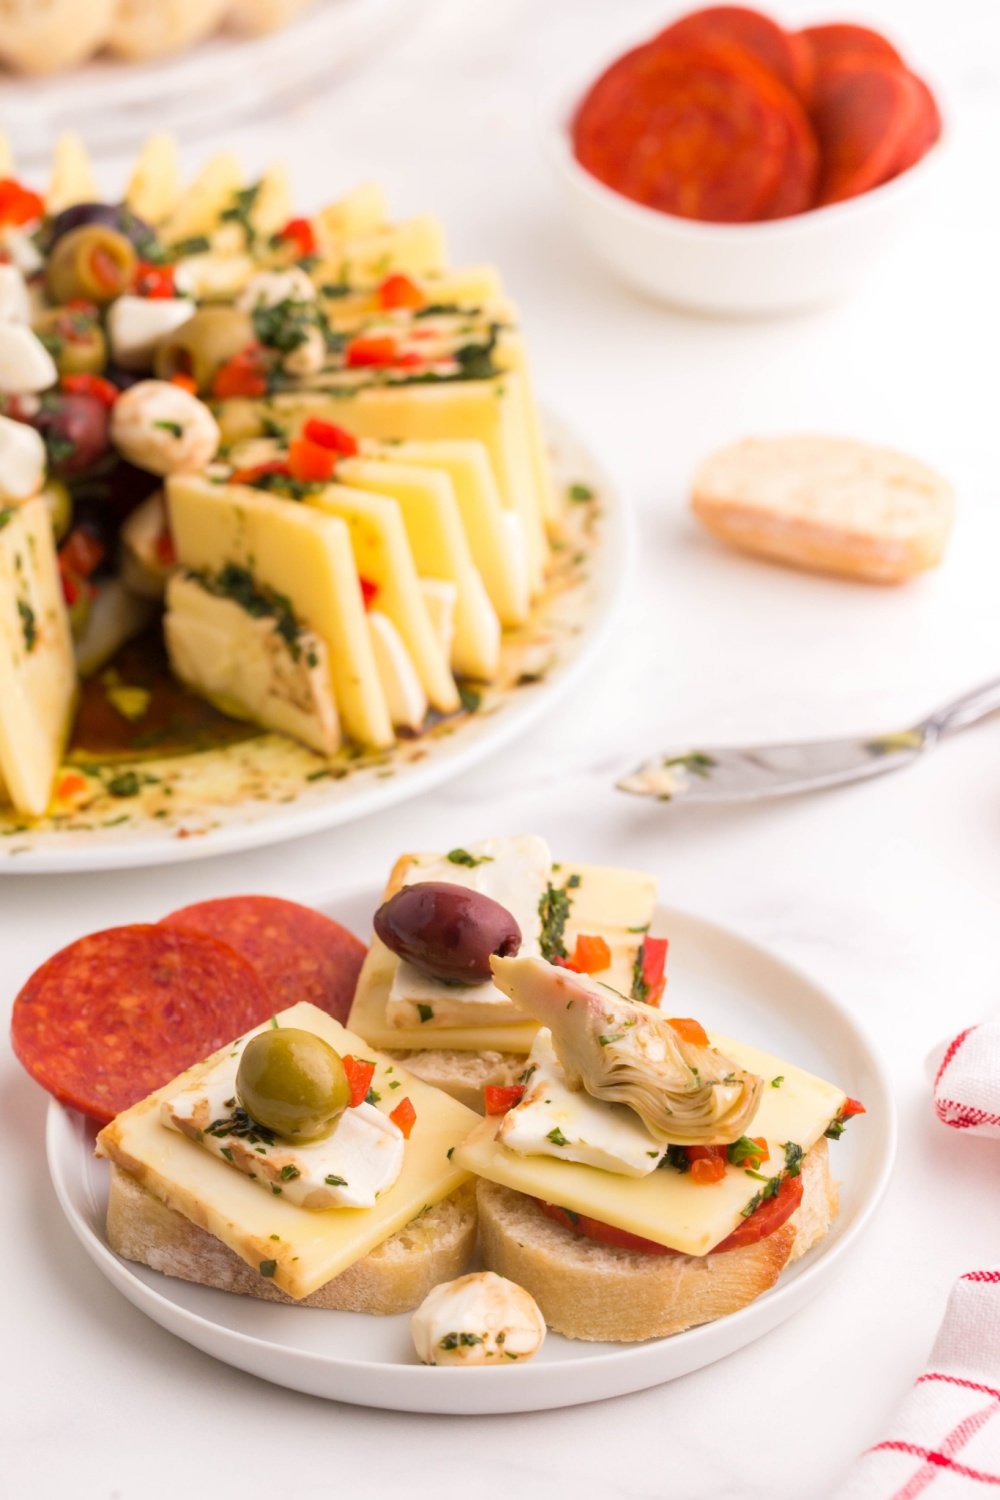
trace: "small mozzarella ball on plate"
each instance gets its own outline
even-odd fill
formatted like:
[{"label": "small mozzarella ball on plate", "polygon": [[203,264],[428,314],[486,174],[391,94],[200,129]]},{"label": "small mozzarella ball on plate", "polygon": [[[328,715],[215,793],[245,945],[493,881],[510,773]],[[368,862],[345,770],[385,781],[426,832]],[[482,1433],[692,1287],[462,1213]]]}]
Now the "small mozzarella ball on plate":
[{"label": "small mozzarella ball on plate", "polygon": [[519,1285],[489,1270],[463,1276],[434,1288],[412,1316],[411,1333],[418,1357],[424,1364],[444,1366],[500,1366],[529,1360],[542,1348],[546,1330],[543,1316],[531,1295]]},{"label": "small mozzarella ball on plate", "polygon": [[111,429],[112,441],[121,454],[138,467],[159,475],[201,471],[214,458],[220,444],[219,428],[207,405],[178,385],[158,380],[141,381],[122,393],[113,407]]},{"label": "small mozzarella ball on plate", "polygon": [[46,452],[44,442],[36,428],[0,415],[0,503],[26,501],[41,489],[46,474]]},{"label": "small mozzarella ball on plate", "polygon": [[300,267],[292,267],[282,271],[262,271],[251,277],[237,304],[245,312],[260,307],[273,307],[287,301],[302,302],[315,300],[316,290],[308,274]]},{"label": "small mozzarella ball on plate", "polygon": [[156,347],[159,341],[189,320],[197,310],[195,302],[187,298],[147,298],[126,294],[121,296],[112,304],[107,316],[107,329],[114,361],[124,369],[134,371],[151,370]]},{"label": "small mozzarella ball on plate", "polygon": [[19,322],[0,323],[0,392],[11,394],[34,393],[48,389],[57,382],[58,372],[51,355],[33,331]]}]

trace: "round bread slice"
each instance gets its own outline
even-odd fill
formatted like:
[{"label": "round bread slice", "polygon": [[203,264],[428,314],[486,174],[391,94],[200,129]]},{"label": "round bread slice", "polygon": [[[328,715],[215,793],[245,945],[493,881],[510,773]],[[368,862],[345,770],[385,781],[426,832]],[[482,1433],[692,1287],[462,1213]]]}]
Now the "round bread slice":
[{"label": "round bread slice", "polygon": [[527,1059],[525,1055],[488,1050],[480,1053],[447,1049],[428,1049],[409,1051],[386,1051],[385,1055],[403,1063],[408,1071],[421,1080],[439,1089],[480,1114],[484,1113],[484,1087],[489,1086],[507,1087],[516,1084],[525,1070]]},{"label": "round bread slice", "polygon": [[804,569],[835,573],[866,581],[888,583],[903,581],[940,562],[952,523],[954,506],[952,488],[934,471],[907,455],[847,439],[817,436],[745,439],[718,451],[705,461],[695,476],[692,499],[693,512],[714,535],[744,550]]},{"label": "round bread slice", "polygon": [[536,1299],[549,1327],[569,1338],[591,1341],[629,1342],[671,1335],[737,1311],[771,1288],[783,1270],[825,1235],[837,1211],[837,1190],[830,1176],[826,1141],[812,1148],[802,1165],[803,1199],[796,1213],[774,1233],[749,1246],[703,1257],[650,1255],[598,1244],[547,1217],[532,1198],[482,1179],[477,1187],[482,1255],[486,1267],[520,1284]]},{"label": "round bread slice", "polygon": [[414,1310],[434,1286],[460,1275],[473,1255],[476,1235],[476,1206],[471,1184],[430,1208],[359,1261],[302,1300],[290,1298],[214,1236],[169,1207],[122,1169],[112,1166],[107,1218],[108,1243],[117,1254],[169,1276],[231,1292],[290,1305],[386,1315]]}]

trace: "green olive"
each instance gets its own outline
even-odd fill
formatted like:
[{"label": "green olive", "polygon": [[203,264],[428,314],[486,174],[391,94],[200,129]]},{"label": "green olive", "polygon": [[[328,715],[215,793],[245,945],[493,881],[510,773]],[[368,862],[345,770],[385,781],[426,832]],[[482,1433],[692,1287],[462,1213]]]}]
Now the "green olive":
[{"label": "green olive", "polygon": [[178,374],[193,377],[201,393],[209,392],[214,377],[219,368],[254,342],[254,329],[250,315],[233,307],[209,306],[202,308],[173,332],[159,341],[154,358],[154,369],[158,379],[167,380]]},{"label": "green olive", "polygon": [[107,364],[107,344],[104,333],[96,319],[85,310],[65,307],[54,307],[46,310],[35,320],[34,329],[50,352],[60,374],[101,373]]},{"label": "green olive", "polygon": [[48,509],[55,541],[59,544],[69,531],[73,514],[73,504],[69,489],[62,480],[50,476],[40,492],[40,498],[45,502]]},{"label": "green olive", "polygon": [[343,1064],[337,1052],[319,1036],[297,1028],[272,1028],[253,1037],[243,1051],[237,1074],[236,1092],[242,1106],[254,1120],[283,1137],[306,1142],[326,1137],[348,1104],[350,1092]]},{"label": "green olive", "polygon": [[134,247],[124,235],[106,226],[90,224],[71,231],[59,239],[51,253],[46,268],[47,289],[53,301],[63,303],[82,298],[101,304],[110,303],[132,285],[138,262]]}]

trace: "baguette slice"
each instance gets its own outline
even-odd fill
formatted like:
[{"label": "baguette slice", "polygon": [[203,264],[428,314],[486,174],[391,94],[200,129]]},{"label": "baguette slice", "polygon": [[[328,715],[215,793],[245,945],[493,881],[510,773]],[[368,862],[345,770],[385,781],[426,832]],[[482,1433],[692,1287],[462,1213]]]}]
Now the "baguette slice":
[{"label": "baguette slice", "polygon": [[476,1236],[476,1211],[472,1184],[430,1208],[361,1260],[300,1301],[289,1297],[270,1281],[265,1279],[218,1239],[161,1201],[124,1170],[112,1166],[106,1229],[110,1246],[120,1256],[172,1277],[231,1292],[290,1305],[388,1316],[414,1309],[435,1285],[460,1275],[472,1257]]},{"label": "baguette slice", "polygon": [[479,1053],[449,1049],[428,1049],[419,1051],[385,1051],[384,1055],[402,1062],[411,1074],[446,1093],[479,1114],[484,1112],[484,1087],[489,1086],[509,1087],[517,1083],[526,1066],[526,1056],[522,1054],[489,1050]]},{"label": "baguette slice", "polygon": [[713,534],[739,548],[793,566],[878,583],[899,583],[940,562],[952,523],[954,506],[952,488],[935,472],[907,455],[851,440],[816,436],[745,439],[718,451],[704,462],[694,478],[692,502],[694,513]]},{"label": "baguette slice", "polygon": [[826,1141],[821,1141],[808,1154],[802,1167],[803,1199],[797,1212],[774,1233],[752,1245],[703,1257],[653,1255],[615,1248],[589,1240],[547,1217],[532,1198],[482,1179],[476,1184],[483,1265],[523,1286],[537,1301],[549,1327],[567,1337],[579,1340],[625,1342],[668,1336],[735,1312],[771,1288],[783,1270],[826,1234],[837,1210],[837,1189],[830,1176]]}]

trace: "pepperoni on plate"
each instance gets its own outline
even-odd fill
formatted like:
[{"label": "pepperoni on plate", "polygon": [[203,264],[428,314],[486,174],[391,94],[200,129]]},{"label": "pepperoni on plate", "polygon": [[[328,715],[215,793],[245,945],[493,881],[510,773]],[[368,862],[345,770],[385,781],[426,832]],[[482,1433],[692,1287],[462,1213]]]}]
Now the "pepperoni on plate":
[{"label": "pepperoni on plate", "polygon": [[745,222],[758,217],[775,195],[787,153],[787,90],[743,53],[731,48],[683,48],[654,41],[632,50],[613,63],[588,91],[572,124],[575,154],[583,167],[610,187],[641,204],[686,218],[720,222]]},{"label": "pepperoni on plate", "polygon": [[83,938],[56,953],[30,977],[13,1004],[12,1041],[14,1052],[32,1077],[62,1102],[103,1123],[266,1018],[273,1008],[268,993],[250,965],[230,948],[208,936],[151,925],[132,925],[105,930]]},{"label": "pepperoni on plate", "polygon": [[804,28],[798,35],[808,43],[820,68],[830,61],[846,55],[868,55],[903,66],[903,60],[896,48],[880,33],[864,26],[848,23],[831,23]]},{"label": "pepperoni on plate", "polygon": [[922,115],[921,95],[915,78],[897,64],[874,57],[844,56],[820,70],[812,115],[822,157],[819,203],[826,204],[852,198],[877,186],[894,176]]},{"label": "pepperoni on plate", "polygon": [[896,162],[894,170],[897,174],[916,164],[940,138],[942,127],[940,112],[935,97],[926,83],[917,75],[910,73],[910,78],[915,85],[919,96],[918,116]]},{"label": "pepperoni on plate", "polygon": [[366,948],[352,933],[314,909],[284,899],[265,896],[243,896],[204,901],[184,907],[163,919],[163,925],[205,933],[229,945],[252,966],[271,996],[271,1009],[277,1011],[301,1001],[309,1001],[343,1023],[349,1011]]},{"label": "pepperoni on plate", "polygon": [[787,32],[773,19],[751,8],[735,5],[721,5],[698,10],[682,17],[660,33],[657,41],[682,46],[700,46],[729,45],[741,49],[782,82],[789,90],[807,100],[811,96],[815,67],[813,51],[801,34]]}]

